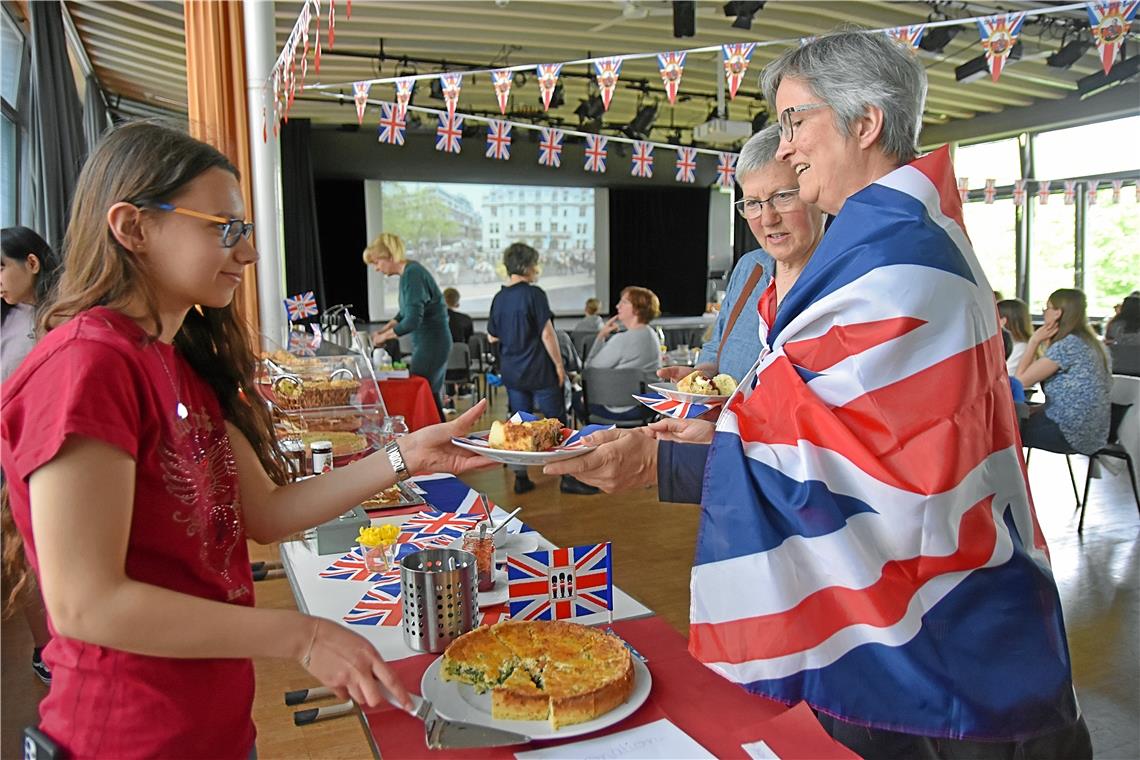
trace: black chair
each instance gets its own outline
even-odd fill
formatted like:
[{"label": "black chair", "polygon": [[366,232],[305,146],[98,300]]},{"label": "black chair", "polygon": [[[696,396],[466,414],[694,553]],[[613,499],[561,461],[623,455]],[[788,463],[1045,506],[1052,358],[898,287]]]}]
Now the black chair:
[{"label": "black chair", "polygon": [[490,345],[485,332],[475,332],[467,341],[473,374],[478,377],[478,381],[482,386],[482,397],[493,399],[494,387],[487,382],[486,373],[494,371],[493,356],[490,349]]},{"label": "black chair", "polygon": [[478,401],[479,395],[479,374],[473,370],[469,345],[465,343],[452,343],[445,375],[445,384],[450,390],[453,397],[458,395],[459,385],[470,385]]},{"label": "black chair", "polygon": [[[622,428],[642,427],[655,417],[655,413],[647,407],[641,406],[632,398],[632,394],[644,393],[646,385],[646,373],[639,369],[622,369],[592,368],[586,367],[582,373],[582,383],[583,403],[586,413],[586,422],[596,424],[612,424]],[[591,412],[591,405],[618,407],[636,405],[643,413],[635,420],[615,420]]]},{"label": "black chair", "polygon": [[590,350],[597,335],[597,331],[573,331],[570,335],[570,339],[582,362],[586,361]]}]

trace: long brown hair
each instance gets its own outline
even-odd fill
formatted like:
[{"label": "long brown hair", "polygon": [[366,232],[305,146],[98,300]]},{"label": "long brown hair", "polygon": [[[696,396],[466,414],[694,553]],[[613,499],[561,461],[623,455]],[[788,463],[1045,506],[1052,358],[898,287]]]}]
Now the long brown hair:
[{"label": "long brown hair", "polygon": [[[164,202],[174,197],[189,183],[211,168],[221,168],[238,177],[236,167],[217,149],[173,128],[149,120],[125,124],[106,135],[89,157],[79,177],[64,243],[64,268],[51,299],[40,312],[39,330],[44,333],[95,306],[123,309],[137,295],[145,305],[147,319],[153,326],[151,336],[155,340],[162,330],[156,299],[144,263],[132,252],[118,243],[106,220],[107,211],[117,202]],[[201,307],[189,310],[173,342],[179,352],[215,393],[225,416],[251,443],[268,475],[278,484],[286,483],[286,468],[275,438],[268,408],[259,403],[255,383],[256,358],[248,326],[232,304],[221,308]],[[5,578],[15,579],[8,566],[10,540],[20,540],[11,531],[4,531]]]},{"label": "long brown hair", "polygon": [[1109,365],[1107,351],[1089,324],[1087,317],[1087,300],[1083,290],[1072,288],[1063,288],[1054,291],[1047,300],[1053,307],[1062,311],[1062,315],[1058,322],[1058,330],[1050,343],[1056,343],[1068,335],[1073,334],[1095,348],[1107,369]]},{"label": "long brown hair", "polygon": [[1027,343],[1034,332],[1028,305],[1018,298],[1000,300],[997,305],[1000,316],[1006,319],[1006,327],[1010,332],[1014,342]]}]

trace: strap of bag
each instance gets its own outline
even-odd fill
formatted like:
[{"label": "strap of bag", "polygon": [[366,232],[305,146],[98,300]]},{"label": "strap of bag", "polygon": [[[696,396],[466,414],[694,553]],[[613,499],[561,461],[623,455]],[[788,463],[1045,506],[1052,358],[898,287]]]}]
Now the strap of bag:
[{"label": "strap of bag", "polygon": [[721,337],[717,352],[717,366],[719,371],[721,354],[728,337],[732,331],[744,305],[748,300],[764,271],[762,265],[757,264],[750,274],[739,296],[734,304],[727,323],[726,328]]}]

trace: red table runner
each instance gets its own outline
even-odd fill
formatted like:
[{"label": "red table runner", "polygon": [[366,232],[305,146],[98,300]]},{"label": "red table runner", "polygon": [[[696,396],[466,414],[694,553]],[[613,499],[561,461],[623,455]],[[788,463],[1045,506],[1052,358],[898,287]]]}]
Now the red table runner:
[{"label": "red table runner", "polygon": [[408,378],[393,378],[379,381],[380,390],[389,416],[400,415],[404,417],[411,432],[441,421],[429,384],[426,379],[420,376],[413,375]]},{"label": "red table runner", "polygon": [[[719,758],[747,758],[741,744],[763,740],[780,758],[797,759],[853,758],[858,756],[829,737],[804,702],[792,708],[747,692],[700,664],[688,653],[686,639],[657,617],[615,622],[613,628],[647,658],[653,680],[651,693],[645,703],[631,716],[606,729],[591,734],[559,740],[536,741],[527,745],[471,750],[430,751],[425,745],[423,723],[388,705],[364,713],[366,725],[381,756],[390,758],[487,757],[508,757],[521,750],[570,743],[610,734],[666,718]],[[431,654],[404,659],[390,664],[407,688],[419,694],[422,674],[438,655]]]}]

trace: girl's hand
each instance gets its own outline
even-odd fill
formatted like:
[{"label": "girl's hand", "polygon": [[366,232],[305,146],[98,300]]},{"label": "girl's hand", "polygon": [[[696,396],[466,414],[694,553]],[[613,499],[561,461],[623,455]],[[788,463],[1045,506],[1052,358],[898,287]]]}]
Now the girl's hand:
[{"label": "girl's hand", "polygon": [[1059,328],[1059,321],[1048,322],[1036,329],[1030,339],[1030,343],[1034,344],[1035,346],[1050,340],[1055,336]]},{"label": "girl's hand", "polygon": [[602,328],[598,332],[596,340],[602,340],[619,329],[620,324],[617,316],[615,315],[605,322]]},{"label": "girl's hand", "polygon": [[689,419],[683,420],[670,418],[666,418],[653,423],[648,426],[659,440],[666,440],[687,443],[697,443],[706,444],[711,442],[715,431],[715,423],[699,419]]},{"label": "girl's hand", "polygon": [[353,699],[357,704],[375,707],[388,701],[385,691],[408,712],[414,707],[407,691],[371,643],[361,636],[325,619],[305,616],[306,630],[311,630],[311,643],[299,659],[304,667],[324,685],[332,689],[340,699]]},{"label": "girl's hand", "polygon": [[451,422],[435,424],[416,431],[400,439],[400,449],[409,471],[414,473],[431,472],[445,472],[457,475],[466,471],[494,465],[492,460],[456,446],[450,441],[453,436],[463,437],[469,433],[487,408],[487,400],[483,399]]}]

